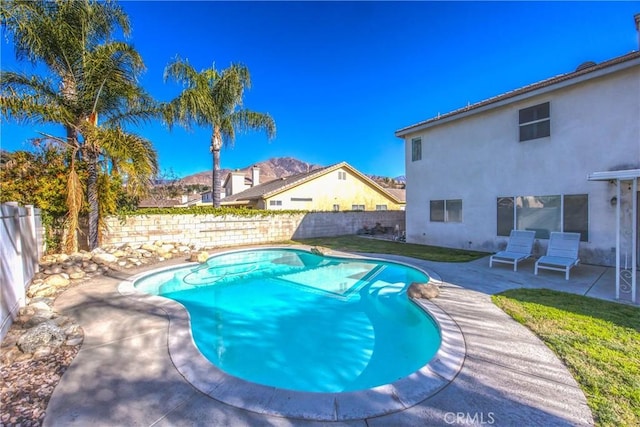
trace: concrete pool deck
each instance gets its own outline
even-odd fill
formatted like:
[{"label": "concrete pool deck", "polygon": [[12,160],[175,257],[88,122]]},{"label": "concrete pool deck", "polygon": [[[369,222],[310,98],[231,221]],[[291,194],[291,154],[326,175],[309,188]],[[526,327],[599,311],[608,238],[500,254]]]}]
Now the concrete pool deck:
[{"label": "concrete pool deck", "polygon": [[[442,279],[441,296],[432,301],[453,319],[462,333],[466,350],[461,369],[453,379],[429,397],[406,409],[380,416],[342,421],[316,421],[262,414],[225,404],[200,391],[187,381],[174,364],[169,353],[169,320],[165,309],[118,292],[119,284],[145,269],[96,278],[80,286],[69,289],[56,300],[56,309],[75,318],[84,330],[85,338],[80,351],[54,391],[46,412],[44,424],[48,426],[114,426],[119,425],[166,426],[199,425],[259,426],[366,426],[531,425],[593,425],[593,420],[583,393],[562,363],[539,339],[491,303],[490,295],[503,290],[520,287],[556,289],[608,299],[613,287],[607,267],[582,265],[572,270],[570,280],[565,282],[563,273],[543,272],[538,276],[533,276],[533,264],[524,263],[516,273],[508,266],[488,267],[488,258],[461,264],[439,263],[388,255],[375,255],[380,258],[404,262],[426,270]],[[166,261],[162,266],[184,264],[184,259]],[[237,394],[236,399],[250,401],[257,396]],[[157,269],[158,264],[145,270]]]}]

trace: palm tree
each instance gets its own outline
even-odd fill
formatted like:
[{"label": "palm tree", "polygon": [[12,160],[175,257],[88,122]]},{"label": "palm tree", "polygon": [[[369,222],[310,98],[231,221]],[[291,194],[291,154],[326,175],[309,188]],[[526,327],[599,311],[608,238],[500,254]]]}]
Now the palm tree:
[{"label": "palm tree", "polygon": [[212,131],[210,149],[213,159],[212,195],[214,208],[220,206],[221,179],[220,172],[220,149],[226,145],[233,145],[235,141],[236,131],[265,130],[269,138],[275,137],[275,123],[270,115],[242,109],[244,90],[250,87],[250,76],[248,68],[239,64],[233,64],[219,73],[214,67],[197,72],[187,61],[178,58],[166,67],[164,74],[165,82],[172,79],[186,86],[180,95],[166,105],[165,112],[165,120],[170,127],[177,122],[189,130],[192,124],[210,127]]},{"label": "palm tree", "polygon": [[[111,173],[126,172],[126,178],[136,184],[144,183],[157,169],[156,154],[148,141],[122,130],[123,124],[134,123],[151,118],[158,112],[154,102],[137,83],[137,76],[145,69],[142,59],[130,44],[111,40],[111,34],[119,28],[126,36],[129,32],[129,21],[123,11],[111,1],[101,2],[86,0],[65,1],[27,0],[5,0],[0,5],[1,23],[13,38],[17,58],[44,63],[50,73],[46,76],[1,72],[0,77],[0,106],[5,116],[33,123],[46,123],[61,124],[65,130],[65,138],[45,135],[46,139],[56,141],[71,151],[67,188],[68,220],[69,231],[66,247],[68,251],[77,249],[76,231],[84,190],[76,170],[76,159],[83,159],[87,165],[86,191],[89,204],[89,249],[97,248],[100,218],[98,180],[100,169]],[[139,185],[131,185],[133,189],[145,188]],[[98,115],[102,120],[98,127]]]}]

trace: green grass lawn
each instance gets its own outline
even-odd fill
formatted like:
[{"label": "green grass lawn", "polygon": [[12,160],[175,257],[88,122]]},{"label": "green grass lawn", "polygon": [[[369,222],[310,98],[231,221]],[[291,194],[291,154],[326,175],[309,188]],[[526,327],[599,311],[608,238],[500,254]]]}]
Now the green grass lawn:
[{"label": "green grass lawn", "polygon": [[421,259],[433,261],[452,262],[466,262],[481,258],[488,255],[488,253],[473,251],[453,249],[385,240],[375,239],[353,235],[344,236],[293,240],[293,242],[307,245],[327,247],[333,250],[366,253],[390,254],[401,255]]},{"label": "green grass lawn", "polygon": [[493,302],[519,322],[526,326],[545,342],[565,364],[581,387],[592,411],[597,426],[640,426],[640,308],[546,289],[516,289],[492,296]]}]

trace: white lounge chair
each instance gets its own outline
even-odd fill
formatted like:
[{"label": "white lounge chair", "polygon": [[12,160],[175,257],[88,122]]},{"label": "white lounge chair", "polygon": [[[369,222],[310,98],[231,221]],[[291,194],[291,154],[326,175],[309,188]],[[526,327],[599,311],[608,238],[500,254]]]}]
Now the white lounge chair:
[{"label": "white lounge chair", "polygon": [[570,269],[579,264],[578,251],[579,251],[580,233],[559,232],[551,232],[546,255],[538,259],[534,268],[534,274],[538,275],[538,269],[545,269],[565,272],[565,279],[569,280]]},{"label": "white lounge chair", "polygon": [[495,254],[490,257],[490,268],[494,262],[501,263],[513,264],[514,267],[514,271],[517,271],[518,262],[525,260],[532,256],[532,252],[535,235],[535,231],[521,230],[512,230],[509,239],[506,249]]}]

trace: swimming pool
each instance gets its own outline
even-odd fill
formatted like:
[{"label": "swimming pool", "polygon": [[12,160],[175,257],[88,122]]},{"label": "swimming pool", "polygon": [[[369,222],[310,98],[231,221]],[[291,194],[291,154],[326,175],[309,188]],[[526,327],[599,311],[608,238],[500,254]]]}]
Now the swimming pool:
[{"label": "swimming pool", "polygon": [[440,347],[441,338],[438,326],[427,313],[407,298],[406,290],[411,282],[425,282],[430,280],[425,273],[408,266],[388,261],[320,256],[306,251],[291,249],[261,249],[227,253],[212,257],[204,264],[196,266],[191,265],[150,274],[136,280],[134,285],[137,290],[178,301],[189,312],[192,337],[199,351],[212,363],[226,373],[250,382],[286,390],[325,393],[347,392],[369,389],[394,382],[417,371],[432,359]]}]

